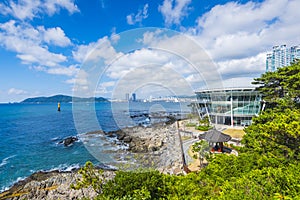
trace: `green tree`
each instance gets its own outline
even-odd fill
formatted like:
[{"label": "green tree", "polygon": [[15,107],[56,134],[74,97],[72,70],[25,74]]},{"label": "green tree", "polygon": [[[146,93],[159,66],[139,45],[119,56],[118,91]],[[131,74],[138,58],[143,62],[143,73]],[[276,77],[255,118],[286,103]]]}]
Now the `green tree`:
[{"label": "green tree", "polygon": [[253,125],[252,125],[245,129],[246,134],[242,141],[245,146],[244,151],[252,152],[253,151],[258,152],[264,154],[271,154],[278,157],[278,158],[283,157],[291,159],[295,159],[299,160],[300,146],[300,111],[297,109],[286,109],[281,112],[278,112],[273,110],[269,110],[263,113],[259,116],[253,120]]},{"label": "green tree", "polygon": [[269,107],[274,107],[279,104],[283,106],[283,102],[285,107],[290,107],[290,108],[295,106],[299,108],[300,100],[300,61],[297,62],[290,66],[280,68],[274,72],[267,72],[263,74],[260,78],[255,78],[253,84],[258,85],[256,89],[262,93],[265,101],[267,101]]},{"label": "green tree", "polygon": [[87,161],[89,162],[86,162],[85,166],[81,168],[78,172],[81,176],[82,177],[77,180],[76,184],[72,184],[71,187],[73,189],[77,189],[86,188],[90,186],[94,189],[94,191],[98,193],[99,195],[102,191],[103,184],[103,180],[102,173],[103,175],[103,170],[101,170],[95,169],[95,168],[92,163],[93,162]]},{"label": "green tree", "polygon": [[203,166],[203,163],[205,158],[208,157],[209,153],[209,146],[208,142],[204,141],[206,140],[202,140],[198,142],[197,142],[192,145],[192,152],[197,152],[198,154],[198,156],[195,155],[196,160],[198,157],[200,161],[200,168],[204,167]]}]

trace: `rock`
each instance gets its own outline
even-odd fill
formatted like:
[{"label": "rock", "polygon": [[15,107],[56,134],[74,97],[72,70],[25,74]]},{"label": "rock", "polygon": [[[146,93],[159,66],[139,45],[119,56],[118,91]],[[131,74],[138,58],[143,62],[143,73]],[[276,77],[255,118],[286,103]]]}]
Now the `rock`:
[{"label": "rock", "polygon": [[125,143],[130,143],[132,141],[132,137],[128,136],[125,136],[123,140]]},{"label": "rock", "polygon": [[[117,139],[119,140],[123,140],[125,138],[126,134],[124,132],[120,132],[119,134],[118,132]],[[124,140],[124,142],[125,142],[125,141]]]},{"label": "rock", "polygon": [[68,146],[72,144],[76,141],[78,141],[78,138],[74,136],[69,136],[71,137],[66,138],[58,143],[60,144],[64,144],[64,146]]},{"label": "rock", "polygon": [[106,132],[105,135],[109,137],[115,137],[115,133],[113,132]]}]

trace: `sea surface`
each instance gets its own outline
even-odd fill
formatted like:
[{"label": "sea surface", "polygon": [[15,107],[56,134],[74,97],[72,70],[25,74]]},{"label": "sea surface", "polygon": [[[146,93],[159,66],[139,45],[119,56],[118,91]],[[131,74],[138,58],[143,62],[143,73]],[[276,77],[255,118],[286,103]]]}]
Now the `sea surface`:
[{"label": "sea surface", "polygon": [[[101,151],[101,148],[111,148],[107,142],[107,138],[99,138],[97,142],[89,143],[90,146],[96,146],[98,153],[96,159],[90,152],[90,150],[80,136],[87,132],[97,130],[110,131],[129,126],[142,125],[148,125],[152,123],[154,119],[150,119],[144,114],[165,112],[169,114],[189,113],[190,109],[187,103],[159,102],[146,102],[116,103],[102,102],[104,103],[74,105],[70,103],[61,103],[61,112],[57,112],[57,104],[0,104],[0,191],[5,190],[14,183],[27,177],[33,173],[39,171],[46,171],[56,169],[66,171],[82,166],[87,161],[91,161],[97,165],[106,165],[111,158]],[[58,143],[68,136],[79,136],[80,140],[68,147]]]}]

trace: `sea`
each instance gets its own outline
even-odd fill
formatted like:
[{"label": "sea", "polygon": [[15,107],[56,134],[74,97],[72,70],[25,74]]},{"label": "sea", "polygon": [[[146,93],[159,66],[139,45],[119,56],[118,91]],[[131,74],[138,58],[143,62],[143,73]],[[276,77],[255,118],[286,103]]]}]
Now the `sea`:
[{"label": "sea", "polygon": [[[61,103],[61,111],[57,112],[57,103],[39,104],[23,104],[19,103],[11,104],[0,104],[0,191],[4,191],[18,181],[22,180],[29,176],[33,173],[39,171],[49,171],[53,170],[68,171],[84,165],[87,161],[91,161],[96,165],[104,167],[115,167],[110,165],[112,157],[108,156],[109,148],[117,148],[111,144],[111,139],[105,136],[98,137],[97,140],[93,139],[93,143],[86,143],[86,137],[81,137],[91,131],[102,130],[106,132],[137,125],[147,126],[157,122],[162,118],[150,118],[148,114],[157,115],[185,115],[190,113],[189,103],[161,102],[102,102],[98,103],[82,103],[78,106],[71,103]],[[68,147],[60,143],[62,140],[72,135],[80,139]],[[97,153],[96,157],[93,151],[96,148]]]}]

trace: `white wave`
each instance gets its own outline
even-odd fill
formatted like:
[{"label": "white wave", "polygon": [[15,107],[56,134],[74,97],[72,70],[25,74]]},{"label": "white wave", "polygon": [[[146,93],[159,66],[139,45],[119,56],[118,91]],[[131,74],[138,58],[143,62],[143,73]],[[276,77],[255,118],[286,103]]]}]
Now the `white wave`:
[{"label": "white wave", "polygon": [[57,170],[61,172],[67,172],[71,171],[75,169],[79,169],[80,168],[80,164],[78,163],[74,164],[70,164],[72,165],[66,164],[61,164],[57,167],[52,168],[52,169],[46,171],[53,171]]},{"label": "white wave", "polygon": [[12,181],[12,182],[7,185],[9,186],[4,186],[0,188],[0,193],[1,193],[8,190],[15,184],[20,181],[22,181],[26,179],[28,177],[19,177],[14,181]]},{"label": "white wave", "polygon": [[10,161],[7,161],[11,158],[15,157],[17,155],[14,155],[4,158],[0,164],[0,168],[1,167],[5,165]]},{"label": "white wave", "polygon": [[55,141],[61,139],[58,137],[53,137],[55,138],[51,138],[51,141]]}]

